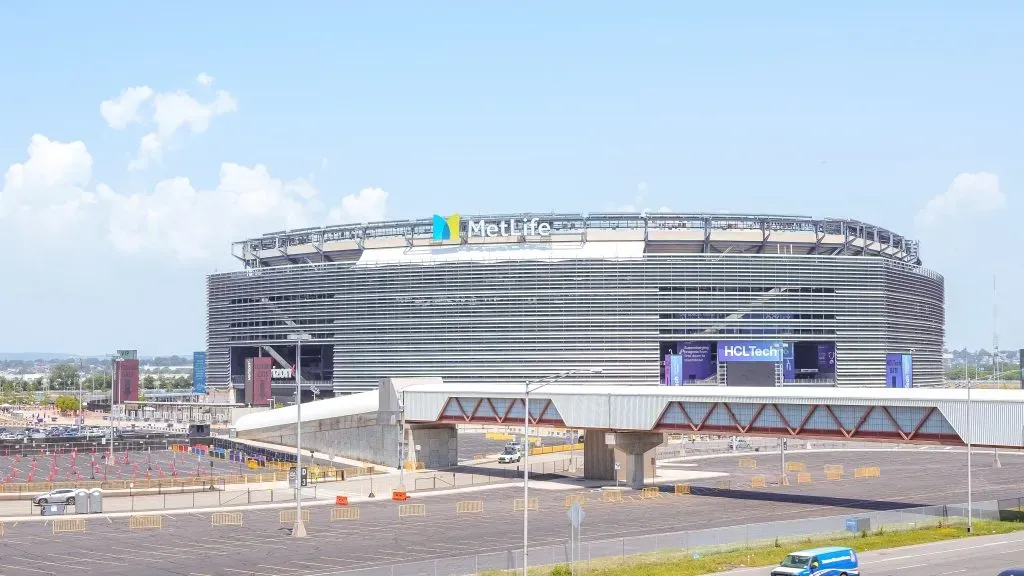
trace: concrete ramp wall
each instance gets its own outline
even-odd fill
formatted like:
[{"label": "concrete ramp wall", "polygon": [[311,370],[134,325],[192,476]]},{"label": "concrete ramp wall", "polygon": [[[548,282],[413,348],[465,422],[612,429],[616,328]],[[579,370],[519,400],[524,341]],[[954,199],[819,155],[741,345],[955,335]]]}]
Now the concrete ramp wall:
[{"label": "concrete ramp wall", "polygon": [[[315,451],[397,468],[399,461],[398,450],[401,431],[399,423],[391,424],[392,415],[374,412],[365,414],[349,415],[302,422],[302,449]],[[292,423],[258,429],[236,432],[239,438],[266,442],[284,446],[296,446],[296,426]]]}]

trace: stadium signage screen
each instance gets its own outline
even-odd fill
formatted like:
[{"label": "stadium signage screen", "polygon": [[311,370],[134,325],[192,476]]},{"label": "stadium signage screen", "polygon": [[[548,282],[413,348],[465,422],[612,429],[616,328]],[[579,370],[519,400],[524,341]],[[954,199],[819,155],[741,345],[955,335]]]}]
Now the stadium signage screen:
[{"label": "stadium signage screen", "polygon": [[783,341],[718,341],[718,362],[781,362],[783,355]]},{"label": "stadium signage screen", "polygon": [[551,230],[551,225],[545,222],[541,222],[536,218],[530,219],[512,219],[496,221],[490,221],[483,219],[476,221],[471,219],[467,220],[467,237],[504,237],[525,235],[530,236],[550,236]]},{"label": "stadium signage screen", "polygon": [[547,222],[542,222],[537,218],[531,218],[495,220],[479,219],[481,220],[466,219],[464,227],[461,217],[458,213],[445,217],[434,215],[432,235],[434,241],[450,241],[459,240],[463,233],[468,238],[484,238],[530,236],[541,236],[546,237],[551,235],[551,224]]}]

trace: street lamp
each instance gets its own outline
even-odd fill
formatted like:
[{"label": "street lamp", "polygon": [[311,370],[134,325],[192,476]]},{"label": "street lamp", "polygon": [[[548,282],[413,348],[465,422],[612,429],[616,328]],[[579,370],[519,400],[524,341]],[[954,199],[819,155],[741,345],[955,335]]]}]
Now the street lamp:
[{"label": "street lamp", "polygon": [[530,416],[529,403],[530,393],[559,380],[575,375],[601,373],[604,369],[598,367],[586,369],[573,369],[535,380],[525,382],[524,389],[524,478],[523,519],[524,523],[523,536],[523,576],[528,576],[528,522],[529,500],[528,492],[529,470],[529,455],[530,451],[529,442],[529,424]]},{"label": "street lamp", "polygon": [[973,533],[973,503],[972,480],[972,410],[971,393],[972,383],[968,377],[967,384],[967,429],[966,433],[967,451],[967,463],[968,469],[967,473],[968,487],[968,520],[967,533]]},{"label": "street lamp", "polygon": [[302,495],[301,486],[302,473],[301,454],[301,342],[312,338],[309,334],[302,333],[288,334],[287,339],[296,341],[296,358],[294,370],[296,393],[296,464],[297,462],[295,481],[296,516],[292,536],[299,538],[307,537],[301,514],[301,499]]}]

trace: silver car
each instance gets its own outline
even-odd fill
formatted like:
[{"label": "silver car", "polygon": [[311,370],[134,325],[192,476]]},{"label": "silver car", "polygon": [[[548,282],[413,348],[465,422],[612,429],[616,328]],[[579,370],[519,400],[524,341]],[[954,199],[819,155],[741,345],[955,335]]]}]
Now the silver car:
[{"label": "silver car", "polygon": [[68,505],[75,505],[75,489],[56,489],[33,498],[33,504],[43,506],[54,503],[58,504],[62,503]]}]

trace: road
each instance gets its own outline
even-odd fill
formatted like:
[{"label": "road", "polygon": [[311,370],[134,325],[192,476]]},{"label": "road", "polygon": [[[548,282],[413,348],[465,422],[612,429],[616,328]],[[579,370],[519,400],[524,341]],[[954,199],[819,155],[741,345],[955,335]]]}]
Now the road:
[{"label": "road", "polygon": [[[860,553],[862,573],[873,576],[997,576],[1001,571],[1013,568],[1021,568],[1019,574],[1024,576],[1024,533],[984,536],[966,540],[962,539],[922,545]],[[758,567],[724,572],[714,576],[766,576],[770,571],[770,567]]]}]

